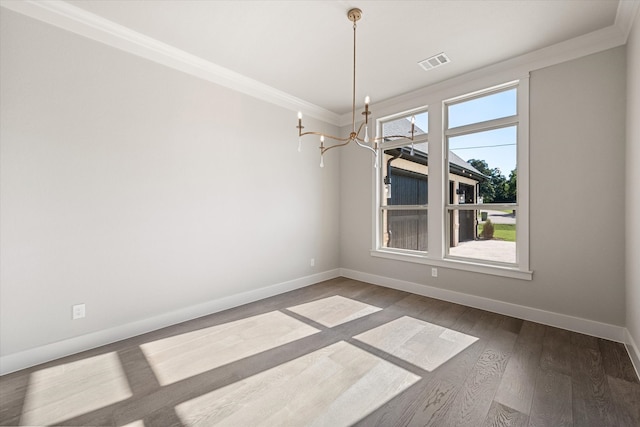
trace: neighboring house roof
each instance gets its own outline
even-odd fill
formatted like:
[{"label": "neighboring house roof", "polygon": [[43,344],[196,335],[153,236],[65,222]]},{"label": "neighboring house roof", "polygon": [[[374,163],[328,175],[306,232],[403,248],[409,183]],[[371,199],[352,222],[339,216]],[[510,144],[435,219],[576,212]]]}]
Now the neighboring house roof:
[{"label": "neighboring house roof", "polygon": [[[401,118],[389,122],[385,122],[382,127],[383,133],[383,138],[388,138],[394,136],[411,136],[411,124],[410,119],[406,118]],[[414,128],[414,134],[417,136],[426,134],[426,132],[416,125]]]},{"label": "neighboring house roof", "polygon": [[[461,176],[467,176],[479,181],[483,181],[490,178],[483,174],[469,163],[450,150],[449,153],[449,160],[451,172]],[[383,123],[383,136],[386,140],[394,136],[411,136],[411,123],[409,119],[405,118]],[[414,143],[414,157],[423,157],[425,165],[428,157],[428,142]],[[424,135],[427,133],[415,125],[414,132],[415,136]],[[397,152],[410,153],[410,147],[408,148],[397,149]],[[403,158],[409,159],[407,156]]]}]

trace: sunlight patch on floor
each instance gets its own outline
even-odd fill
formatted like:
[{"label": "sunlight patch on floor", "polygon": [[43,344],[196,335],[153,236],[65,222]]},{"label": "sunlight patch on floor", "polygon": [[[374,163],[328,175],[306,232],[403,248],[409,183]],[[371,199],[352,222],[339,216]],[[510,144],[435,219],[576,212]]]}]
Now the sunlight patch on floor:
[{"label": "sunlight patch on floor", "polygon": [[365,316],[381,310],[381,308],[348,298],[336,295],[307,303],[287,308],[291,311],[314,321],[328,327],[333,327]]},{"label": "sunlight patch on floor", "polygon": [[260,426],[289,425],[334,426],[352,424],[382,405],[418,381],[420,377],[348,343],[341,341],[230,385],[178,405],[176,411],[185,426]]},{"label": "sunlight patch on floor", "polygon": [[449,253],[451,256],[507,263],[517,263],[516,250],[516,242],[496,240],[472,240],[472,241],[459,242],[458,246],[449,248]]},{"label": "sunlight patch on floor", "polygon": [[279,346],[318,333],[319,330],[280,312],[275,311],[227,323],[143,344],[141,348],[161,385],[166,385],[182,380]]},{"label": "sunlight patch on floor", "polygon": [[46,425],[57,424],[61,422],[129,398],[132,394],[118,357],[115,352],[105,354],[51,367],[34,372],[30,377],[21,420],[21,425]]},{"label": "sunlight patch on floor", "polygon": [[412,364],[431,372],[475,342],[478,338],[407,316],[405,316],[358,335],[354,338]]}]

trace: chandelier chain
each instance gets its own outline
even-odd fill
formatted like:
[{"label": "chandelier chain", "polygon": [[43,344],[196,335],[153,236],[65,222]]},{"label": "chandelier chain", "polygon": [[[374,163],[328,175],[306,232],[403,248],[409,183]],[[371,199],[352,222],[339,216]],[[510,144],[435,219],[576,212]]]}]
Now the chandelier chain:
[{"label": "chandelier chain", "polygon": [[357,25],[354,19],[353,28],[353,71],[352,94],[352,132],[355,132],[355,114],[356,104],[355,106],[356,100],[356,29]]}]

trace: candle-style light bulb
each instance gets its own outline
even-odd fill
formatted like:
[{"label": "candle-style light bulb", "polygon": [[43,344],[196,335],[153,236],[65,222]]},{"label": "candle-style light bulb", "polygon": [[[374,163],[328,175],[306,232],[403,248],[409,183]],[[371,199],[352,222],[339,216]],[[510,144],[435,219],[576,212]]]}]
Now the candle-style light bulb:
[{"label": "candle-style light bulb", "polygon": [[410,155],[413,156],[414,156],[414,145],[412,141],[411,146]]},{"label": "candle-style light bulb", "polygon": [[369,108],[370,98],[369,96],[366,96],[364,101],[365,103],[365,112],[363,113],[365,116],[365,129],[364,142],[367,143],[369,142],[368,127],[368,115],[370,114],[368,108]]},{"label": "candle-style light bulb", "polygon": [[301,152],[301,146],[302,122],[301,124],[302,117],[302,113],[299,111],[297,114],[298,121],[298,125],[297,127],[299,130],[298,148],[298,152]]}]

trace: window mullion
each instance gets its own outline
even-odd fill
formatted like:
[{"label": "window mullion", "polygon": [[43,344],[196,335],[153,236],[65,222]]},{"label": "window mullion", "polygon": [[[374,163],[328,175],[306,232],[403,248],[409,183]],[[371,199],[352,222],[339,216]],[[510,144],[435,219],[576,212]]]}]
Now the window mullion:
[{"label": "window mullion", "polygon": [[384,205],[386,206],[381,206],[381,209],[386,210],[392,211],[396,210],[426,210],[428,209],[428,205]]},{"label": "window mullion", "polygon": [[512,116],[490,120],[482,122],[474,123],[445,130],[445,136],[450,137],[464,135],[477,132],[490,130],[517,125],[520,117],[517,114]]},{"label": "window mullion", "polygon": [[458,210],[480,210],[484,209],[487,210],[518,209],[518,203],[507,203],[509,204],[501,203],[490,203],[486,204],[446,204],[447,209]]},{"label": "window mullion", "polygon": [[518,131],[518,144],[517,159],[518,167],[517,171],[518,175],[517,201],[519,206],[518,213],[519,219],[516,224],[516,232],[518,237],[517,246],[517,262],[521,270],[529,271],[530,267],[529,262],[529,119],[529,77],[521,79],[519,83],[518,100],[517,108],[519,113],[524,119],[519,122]]},{"label": "window mullion", "polygon": [[429,170],[428,193],[428,205],[435,208],[429,209],[428,224],[428,249],[427,258],[442,259],[444,256],[444,245],[445,239],[444,235],[445,223],[445,196],[444,192],[445,168],[446,157],[443,152],[443,136],[442,129],[444,121],[442,108],[431,108],[429,116],[429,128],[440,130],[435,132],[431,132],[429,142]]}]

